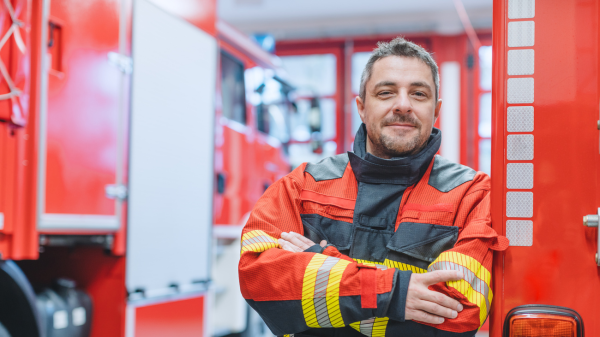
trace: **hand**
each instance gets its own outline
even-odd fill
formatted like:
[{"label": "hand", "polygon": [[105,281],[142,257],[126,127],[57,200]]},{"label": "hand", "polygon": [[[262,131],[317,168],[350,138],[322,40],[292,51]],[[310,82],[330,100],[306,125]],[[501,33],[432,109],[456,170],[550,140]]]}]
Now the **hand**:
[{"label": "hand", "polygon": [[428,286],[442,282],[462,280],[464,275],[461,272],[449,270],[443,270],[441,271],[435,271],[422,274],[413,273],[410,280],[407,295],[405,315],[405,320],[416,320],[427,323],[436,324],[440,324],[444,322],[444,318],[456,318],[459,312],[463,311],[463,306],[456,300],[436,291],[429,290]]},{"label": "hand", "polygon": [[[288,233],[284,232],[281,235],[281,239],[278,240],[279,244],[281,245],[283,249],[293,252],[302,252],[312,246],[316,244],[309,239],[297,233],[293,232]],[[320,247],[325,247],[327,243],[324,239],[320,243]]]}]

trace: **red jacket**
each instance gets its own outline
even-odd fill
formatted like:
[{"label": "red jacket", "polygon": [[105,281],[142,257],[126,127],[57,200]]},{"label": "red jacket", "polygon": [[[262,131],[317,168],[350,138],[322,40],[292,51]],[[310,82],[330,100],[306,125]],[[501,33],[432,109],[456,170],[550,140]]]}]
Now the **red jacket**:
[{"label": "red jacket", "polygon": [[[490,204],[490,178],[484,174],[434,155],[439,148],[441,133],[435,128],[426,148],[414,156],[386,161],[366,153],[364,144],[366,132],[363,125],[355,139],[355,151],[328,158],[316,164],[304,164],[271,186],[257,203],[243,231],[239,273],[241,290],[245,299],[261,316],[274,334],[302,336],[472,336],[484,322],[491,306],[491,271],[493,250],[505,250],[509,241],[491,229]],[[454,319],[447,319],[439,326],[404,320],[406,296],[410,274],[444,269],[461,270],[465,280],[438,284],[430,287],[460,301],[465,309]],[[299,232],[317,243],[324,238],[330,244],[324,250],[317,244],[301,254],[282,250],[277,241],[282,232]]]}]

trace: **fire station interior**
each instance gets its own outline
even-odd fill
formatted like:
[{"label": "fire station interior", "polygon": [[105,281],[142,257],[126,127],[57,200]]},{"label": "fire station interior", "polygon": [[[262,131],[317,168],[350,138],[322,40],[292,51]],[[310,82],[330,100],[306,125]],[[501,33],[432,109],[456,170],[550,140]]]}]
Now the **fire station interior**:
[{"label": "fire station interior", "polygon": [[[379,0],[371,1],[351,0],[3,0],[0,4],[0,337],[150,337],[185,336],[277,337],[241,293],[238,269],[243,244],[242,231],[255,205],[269,187],[300,166],[350,151],[362,121],[356,103],[363,71],[378,42],[403,37],[429,51],[439,68],[441,112],[433,127],[442,130],[440,156],[491,177],[489,227],[511,242],[505,251],[493,251],[492,269],[483,277],[486,290],[470,288],[470,295],[459,295],[487,309],[472,337],[600,336],[597,304],[600,299],[600,192],[599,33],[600,2],[593,0]],[[372,330],[354,328],[364,336],[391,336],[370,326]],[[439,336],[460,336],[456,332],[442,331]]]}]

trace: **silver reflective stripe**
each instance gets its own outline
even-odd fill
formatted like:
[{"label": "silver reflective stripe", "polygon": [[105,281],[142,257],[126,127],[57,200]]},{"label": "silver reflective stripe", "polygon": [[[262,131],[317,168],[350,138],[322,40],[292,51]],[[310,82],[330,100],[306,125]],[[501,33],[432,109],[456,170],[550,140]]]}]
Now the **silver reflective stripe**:
[{"label": "silver reflective stripe", "polygon": [[338,258],[328,257],[322,264],[317,273],[315,285],[314,298],[315,311],[318,323],[323,328],[329,328],[333,327],[330,321],[327,306],[327,300],[326,295],[330,272],[333,267],[339,260]]},{"label": "silver reflective stripe", "polygon": [[371,319],[361,321],[360,324],[360,333],[361,333],[367,336],[371,337],[372,335],[373,326],[375,321],[375,318],[371,318]]},{"label": "silver reflective stripe", "polygon": [[439,270],[454,270],[462,272],[464,276],[464,280],[470,284],[473,289],[483,295],[486,303],[487,312],[489,313],[490,307],[489,298],[488,300],[489,289],[488,285],[482,280],[477,277],[471,270],[466,267],[450,262],[445,261],[441,261],[433,264],[428,267],[428,272]]},{"label": "silver reflective stripe", "polygon": [[244,246],[256,243],[277,243],[277,242],[273,240],[273,238],[266,236],[261,235],[248,239],[244,240],[242,243],[242,247],[244,247]]}]

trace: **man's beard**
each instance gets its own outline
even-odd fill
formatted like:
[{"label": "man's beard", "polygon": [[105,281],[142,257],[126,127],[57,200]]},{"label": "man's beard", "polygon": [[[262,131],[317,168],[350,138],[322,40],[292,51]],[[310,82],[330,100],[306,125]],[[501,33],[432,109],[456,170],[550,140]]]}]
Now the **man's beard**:
[{"label": "man's beard", "polygon": [[[422,123],[411,115],[400,114],[402,115],[395,114],[380,122],[379,134],[375,135],[368,135],[374,148],[372,150],[373,154],[379,157],[405,157],[419,152],[427,143],[427,139],[422,139],[421,137]],[[415,136],[407,140],[401,139],[398,135],[391,136],[383,134],[380,130],[393,123],[406,123],[415,126],[417,133]],[[371,128],[371,130],[375,130],[375,128]]]}]

